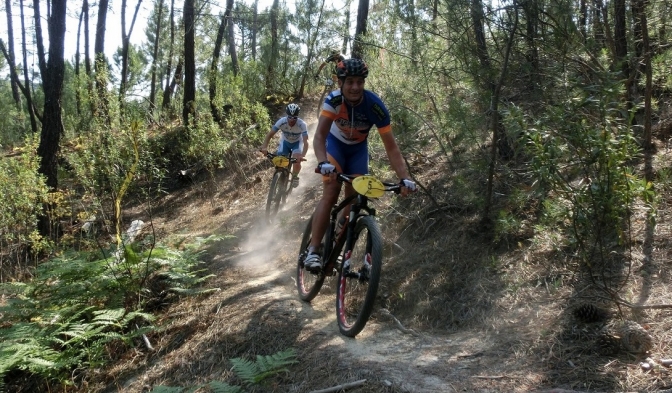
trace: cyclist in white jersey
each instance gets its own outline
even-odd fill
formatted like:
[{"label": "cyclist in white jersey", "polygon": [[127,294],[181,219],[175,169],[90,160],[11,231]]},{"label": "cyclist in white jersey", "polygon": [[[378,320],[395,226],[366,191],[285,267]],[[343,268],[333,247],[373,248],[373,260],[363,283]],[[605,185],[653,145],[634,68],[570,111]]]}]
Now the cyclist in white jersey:
[{"label": "cyclist in white jersey", "polygon": [[279,131],[281,131],[277,152],[276,154],[283,155],[287,155],[291,151],[293,157],[297,159],[292,168],[292,185],[295,189],[299,184],[299,173],[301,169],[301,164],[302,158],[306,155],[308,147],[308,134],[306,122],[299,118],[300,108],[297,104],[292,103],[286,106],[286,116],[279,119],[272,127],[265,139],[260,149],[263,154],[267,154],[268,144],[271,138]]}]

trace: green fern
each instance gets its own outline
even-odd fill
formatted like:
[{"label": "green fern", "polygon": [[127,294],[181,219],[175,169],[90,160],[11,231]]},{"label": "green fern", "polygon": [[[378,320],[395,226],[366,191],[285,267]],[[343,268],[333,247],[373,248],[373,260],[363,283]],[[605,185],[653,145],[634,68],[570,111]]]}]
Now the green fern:
[{"label": "green fern", "polygon": [[256,384],[268,377],[279,373],[288,371],[285,366],[297,363],[295,352],[292,348],[288,350],[279,352],[273,355],[267,356],[257,355],[257,360],[254,362],[240,358],[231,359],[233,366],[233,371],[247,384]]},{"label": "green fern", "polygon": [[241,393],[245,391],[239,386],[230,385],[224,382],[213,381],[206,385],[215,393]]}]

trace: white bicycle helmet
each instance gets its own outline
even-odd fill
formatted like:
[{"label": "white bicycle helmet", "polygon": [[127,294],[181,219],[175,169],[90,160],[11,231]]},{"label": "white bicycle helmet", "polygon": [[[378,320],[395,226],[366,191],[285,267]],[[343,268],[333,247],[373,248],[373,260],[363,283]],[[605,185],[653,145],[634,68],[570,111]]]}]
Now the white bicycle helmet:
[{"label": "white bicycle helmet", "polygon": [[296,104],[292,103],[288,105],[287,104],[286,111],[287,115],[292,116],[299,116],[300,111],[300,107]]}]

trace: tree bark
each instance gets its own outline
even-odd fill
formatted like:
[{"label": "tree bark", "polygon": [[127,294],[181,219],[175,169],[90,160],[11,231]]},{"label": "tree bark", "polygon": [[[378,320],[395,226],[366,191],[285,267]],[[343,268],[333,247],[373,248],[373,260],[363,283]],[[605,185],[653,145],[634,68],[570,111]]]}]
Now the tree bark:
[{"label": "tree bark", "polygon": [[121,32],[122,34],[122,56],[121,61],[122,65],[121,70],[121,78],[119,90],[119,95],[120,107],[123,108],[125,95],[128,87],[128,62],[130,39],[142,1],[143,0],[138,0],[128,32],[126,34],[126,0],[122,0],[121,22],[122,28]]},{"label": "tree bark", "polygon": [[156,107],[157,74],[158,74],[157,66],[158,62],[160,38],[163,18],[163,9],[164,1],[160,0],[158,6],[157,17],[157,21],[152,53],[151,74],[151,82],[149,100],[150,103],[149,110],[150,115],[153,114]]},{"label": "tree bark", "polygon": [[279,46],[278,39],[278,24],[279,2],[278,0],[274,0],[272,5],[270,14],[271,32],[271,55],[267,67],[266,90],[270,93],[272,92],[275,79],[275,68],[278,57],[278,50]]},{"label": "tree bark", "polygon": [[229,54],[231,58],[233,72],[236,77],[238,75],[239,69],[238,59],[235,42],[235,25],[233,19],[232,12],[234,4],[234,0],[227,0],[226,12],[225,13],[228,20],[228,44]]},{"label": "tree bark", "polygon": [[109,0],[100,0],[99,2],[94,49],[94,53],[95,85],[98,98],[101,108],[96,105],[96,100],[92,100],[92,110],[95,116],[102,116],[109,126],[111,122],[109,112],[109,106],[107,94],[107,83],[108,79],[107,70],[107,61],[104,53],[106,22],[106,17],[108,8]]},{"label": "tree bark", "polygon": [[30,74],[27,66],[28,62],[27,55],[28,55],[26,35],[25,17],[23,0],[19,0],[20,10],[20,14],[22,30],[22,53],[24,68],[23,66],[24,76],[24,89],[22,91],[26,99],[27,108],[30,117],[31,129],[34,134],[38,132],[38,125],[37,120],[39,117],[38,111],[35,107],[35,103],[33,99],[33,95],[31,89],[31,83]]},{"label": "tree bark", "polygon": [[[170,105],[173,91],[174,91],[174,84],[175,78],[172,74],[172,63],[174,55],[175,39],[175,30],[174,7],[175,0],[171,0],[170,18],[169,16],[170,24],[170,35],[169,50],[166,68],[166,84],[163,92],[162,107],[165,111]],[[178,65],[181,74],[181,61]],[[176,71],[175,75],[178,75],[177,70]]]},{"label": "tree bark", "polygon": [[10,82],[12,94],[17,109],[21,111],[22,103],[18,85],[19,81],[17,68],[15,68],[16,64],[15,58],[14,41],[13,26],[12,7],[11,0],[5,0],[8,35],[7,49],[8,51],[8,63],[13,64],[13,67],[10,71]]},{"label": "tree bark", "polygon": [[[49,42],[49,58],[46,67],[46,73],[42,77],[45,95],[44,112],[44,119],[39,147],[37,152],[40,159],[39,173],[45,176],[47,185],[51,191],[56,191],[58,186],[58,164],[57,157],[60,146],[60,139],[64,132],[64,128],[61,113],[61,101],[63,88],[65,68],[64,49],[66,26],[66,0],[52,0],[51,14],[48,20]],[[54,237],[53,224],[48,220],[49,214],[47,205],[46,210],[40,219],[38,225],[39,231],[43,236]]]},{"label": "tree bark", "polygon": [[364,48],[363,39],[367,32],[367,27],[369,4],[369,0],[359,0],[358,9],[356,29],[355,36],[353,44],[352,53],[351,57],[356,58],[363,58],[364,52],[363,54]]},{"label": "tree bark", "polygon": [[195,0],[185,0],[183,13],[184,23],[184,86],[183,109],[182,114],[185,127],[189,126],[189,119],[195,115],[196,107],[195,98],[196,100],[195,71],[195,11],[194,7]]},{"label": "tree bark", "polygon": [[[227,24],[229,21],[225,13],[221,15],[221,16],[213,51],[213,56],[210,68],[209,79],[209,97],[211,113],[213,120],[217,123],[221,122],[220,109],[216,104],[216,96],[218,76],[218,68],[222,45]],[[227,12],[228,10],[228,0],[227,2]]]},{"label": "tree bark", "polygon": [[252,60],[255,61],[256,59],[257,42],[258,26],[258,0],[254,0],[253,13],[252,36],[251,49]]}]

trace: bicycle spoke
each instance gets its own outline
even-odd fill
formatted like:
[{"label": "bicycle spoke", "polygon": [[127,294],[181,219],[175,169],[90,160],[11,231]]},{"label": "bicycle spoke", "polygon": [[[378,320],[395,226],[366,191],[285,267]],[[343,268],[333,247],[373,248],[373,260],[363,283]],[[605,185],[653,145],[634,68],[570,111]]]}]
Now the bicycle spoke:
[{"label": "bicycle spoke", "polygon": [[344,335],[353,337],[363,329],[373,309],[382,263],[382,241],[378,227],[372,217],[363,217],[358,222],[355,230],[358,236],[351,250],[346,252],[344,265],[339,276],[337,296],[337,316],[339,324],[339,328]]}]

